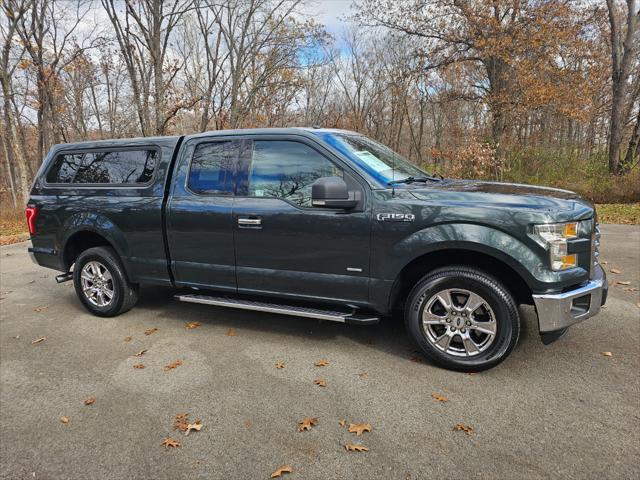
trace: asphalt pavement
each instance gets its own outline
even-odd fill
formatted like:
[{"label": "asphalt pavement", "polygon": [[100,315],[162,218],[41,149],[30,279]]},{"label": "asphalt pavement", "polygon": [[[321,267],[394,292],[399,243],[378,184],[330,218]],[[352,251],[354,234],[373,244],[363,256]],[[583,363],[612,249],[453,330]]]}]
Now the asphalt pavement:
[{"label": "asphalt pavement", "polygon": [[[54,272],[31,263],[23,243],[0,248],[0,479],[266,479],[279,467],[289,463],[294,471],[283,476],[288,479],[564,479],[631,479],[640,477],[640,302],[639,292],[624,289],[640,288],[640,227],[603,225],[602,257],[611,282],[609,302],[599,315],[571,328],[566,336],[547,347],[539,339],[533,308],[521,308],[524,330],[518,347],[504,363],[489,371],[472,375],[442,370],[422,361],[398,319],[362,327],[176,302],[170,288],[144,287],[138,307],[119,317],[105,320],[88,314],[77,299],[70,283],[56,285]],[[190,423],[201,419],[202,429],[186,435],[174,427],[175,415],[188,412]],[[369,423],[373,429],[359,437],[347,430],[350,423]],[[297,432],[297,421],[316,416],[319,422],[308,431]],[[347,452],[344,444],[364,444],[367,452]],[[160,445],[169,436],[182,445],[174,450]],[[470,434],[454,429],[458,423],[472,428]],[[326,388],[313,384],[316,379],[326,380]],[[199,322],[198,328],[186,329],[187,322]],[[328,366],[316,367],[318,360],[327,360]],[[95,396],[93,405],[83,402]]]}]

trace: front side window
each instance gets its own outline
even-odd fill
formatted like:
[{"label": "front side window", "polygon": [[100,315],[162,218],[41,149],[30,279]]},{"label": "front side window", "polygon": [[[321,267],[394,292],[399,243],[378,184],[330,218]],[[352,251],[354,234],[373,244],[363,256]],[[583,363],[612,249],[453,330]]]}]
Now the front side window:
[{"label": "front side window", "polygon": [[254,141],[253,146],[253,151],[251,168],[249,176],[249,196],[258,197],[272,197],[285,199],[299,206],[311,207],[311,184],[320,177],[343,176],[342,170],[314,149],[300,142],[288,141]]},{"label": "front side window", "polygon": [[188,187],[193,193],[215,195],[233,195],[235,187],[235,175],[236,165],[241,149],[241,141],[221,141],[209,143],[200,143],[195,148],[191,163],[188,180]]},{"label": "front side window", "polygon": [[154,150],[118,150],[116,151],[106,151],[66,154],[59,155],[47,175],[47,183],[98,184],[145,184],[152,180],[157,163],[158,152]]}]

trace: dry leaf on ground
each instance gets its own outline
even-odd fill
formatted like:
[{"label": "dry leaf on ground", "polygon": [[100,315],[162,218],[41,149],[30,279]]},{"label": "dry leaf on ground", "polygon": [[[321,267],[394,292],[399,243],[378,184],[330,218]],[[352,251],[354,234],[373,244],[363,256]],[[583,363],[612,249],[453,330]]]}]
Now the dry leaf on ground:
[{"label": "dry leaf on ground", "polygon": [[130,342],[132,340],[132,336],[125,336],[123,340],[125,341],[123,342]]},{"label": "dry leaf on ground", "polygon": [[193,329],[197,328],[202,325],[198,322],[188,322],[185,326],[186,329]]},{"label": "dry leaf on ground", "polygon": [[165,366],[164,369],[167,372],[178,367],[179,366],[180,366],[184,363],[179,359]]},{"label": "dry leaf on ground", "polygon": [[36,339],[31,342],[33,344],[35,344],[45,341],[47,337],[41,337]]},{"label": "dry leaf on ground", "polygon": [[367,372],[362,372],[357,374],[360,378],[364,378],[368,376]]},{"label": "dry leaf on ground", "polygon": [[314,425],[315,427],[318,423],[318,418],[316,417],[308,417],[299,422],[298,421],[298,426],[297,428],[299,432],[305,431],[306,430],[310,430]]},{"label": "dry leaf on ground", "polygon": [[132,356],[139,357],[140,357],[146,353],[148,351],[145,349],[137,353]]},{"label": "dry leaf on ground", "polygon": [[69,422],[69,418],[66,416],[61,416],[60,419],[61,423],[66,424]]},{"label": "dry leaf on ground", "polygon": [[275,366],[277,369],[281,369],[285,368],[285,364],[282,362],[280,361],[276,363]]},{"label": "dry leaf on ground", "polygon": [[181,446],[181,444],[169,437],[168,437],[164,439],[164,440],[161,444],[161,446],[165,446],[165,448],[177,448]]},{"label": "dry leaf on ground", "polygon": [[326,387],[326,381],[323,379],[315,379],[314,382],[314,384],[319,386],[322,387]]},{"label": "dry leaf on ground", "polygon": [[133,367],[135,369],[144,369],[145,367],[145,365],[143,364],[134,364]]},{"label": "dry leaf on ground", "polygon": [[630,288],[625,288],[624,291],[627,292],[634,292],[638,291],[638,288],[632,287]]},{"label": "dry leaf on ground", "polygon": [[607,357],[611,357],[613,356],[612,352],[606,351],[602,352],[601,351],[601,355]]},{"label": "dry leaf on ground", "polygon": [[631,282],[629,281],[617,281],[618,286],[619,285],[623,285],[626,286],[631,284]]},{"label": "dry leaf on ground", "polygon": [[182,432],[186,432],[189,426],[188,413],[180,413],[176,415],[174,423],[174,428],[179,430]]},{"label": "dry leaf on ground", "polygon": [[236,336],[237,334],[235,329],[231,328],[230,328],[227,333],[227,336]]},{"label": "dry leaf on ground", "polygon": [[96,397],[94,396],[90,396],[84,400],[84,404],[87,405],[91,405],[95,403],[96,399]]},{"label": "dry leaf on ground", "polygon": [[277,469],[271,474],[271,478],[275,478],[280,477],[285,473],[292,473],[293,469],[291,465],[287,464],[282,466]]},{"label": "dry leaf on ground", "polygon": [[372,426],[368,423],[358,423],[356,424],[350,424],[349,429],[348,427],[348,432],[352,433],[356,433],[357,436],[362,436],[365,431],[367,432],[371,432],[372,430]]},{"label": "dry leaf on ground", "polygon": [[41,312],[49,308],[47,307],[49,306],[39,306],[33,309],[35,310],[33,311],[37,312]]},{"label": "dry leaf on ground", "polygon": [[465,425],[460,423],[459,423],[454,426],[454,430],[463,431],[465,434],[470,435],[473,433],[473,428],[470,426]]},{"label": "dry leaf on ground", "polygon": [[441,402],[448,402],[448,398],[444,396],[437,393],[432,393],[431,395],[436,401]]},{"label": "dry leaf on ground", "polygon": [[144,333],[146,335],[150,335],[158,331],[158,328],[153,327],[145,330]]},{"label": "dry leaf on ground", "polygon": [[424,363],[424,359],[422,357],[418,356],[413,356],[408,359],[411,361],[417,363]]},{"label": "dry leaf on ground", "polygon": [[188,435],[192,430],[195,431],[199,431],[201,430],[203,425],[201,420],[196,420],[193,424],[189,423],[187,426],[187,431],[186,429],[185,435]]},{"label": "dry leaf on ground", "polygon": [[321,367],[329,365],[329,362],[326,360],[322,359],[318,361],[314,364],[317,367]]},{"label": "dry leaf on ground", "polygon": [[356,444],[345,444],[344,446],[347,451],[364,452],[368,451],[370,450],[366,447],[362,445]]},{"label": "dry leaf on ground", "polygon": [[621,272],[620,270],[615,268],[611,268],[610,271],[612,273],[616,274],[620,274]]},{"label": "dry leaf on ground", "polygon": [[339,422],[338,422],[340,426],[344,427],[346,424],[346,420],[344,419],[340,419]]},{"label": "dry leaf on ground", "polygon": [[250,428],[252,424],[250,420],[246,420],[245,423],[244,421],[245,427]]}]

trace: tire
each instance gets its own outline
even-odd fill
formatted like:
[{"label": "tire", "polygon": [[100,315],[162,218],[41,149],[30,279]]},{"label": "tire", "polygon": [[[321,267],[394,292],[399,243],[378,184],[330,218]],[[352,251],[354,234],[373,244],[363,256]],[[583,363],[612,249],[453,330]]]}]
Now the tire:
[{"label": "tire", "polygon": [[517,306],[510,292],[495,278],[479,269],[465,266],[453,266],[437,269],[423,277],[411,291],[405,304],[405,321],[407,330],[429,360],[446,369],[465,372],[478,372],[494,367],[504,360],[517,344],[520,332],[520,320]]},{"label": "tire", "polygon": [[138,286],[129,282],[116,252],[111,247],[94,247],[83,251],[76,260],[73,273],[74,284],[76,292],[80,300],[87,310],[94,315],[101,317],[113,317],[121,314],[129,310],[138,302]]}]

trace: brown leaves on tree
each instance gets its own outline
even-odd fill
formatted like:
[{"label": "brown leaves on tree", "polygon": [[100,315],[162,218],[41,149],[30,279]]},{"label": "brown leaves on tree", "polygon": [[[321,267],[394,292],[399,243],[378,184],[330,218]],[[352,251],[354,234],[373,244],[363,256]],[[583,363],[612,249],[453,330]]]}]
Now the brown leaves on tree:
[{"label": "brown leaves on tree", "polygon": [[316,361],[314,365],[317,367],[323,367],[329,365],[329,363],[327,360],[322,359],[320,360]]},{"label": "brown leaves on tree", "polygon": [[46,340],[48,338],[46,337],[41,337],[32,341],[31,343],[34,344],[40,343]]},{"label": "brown leaves on tree", "polygon": [[179,359],[169,364],[164,367],[165,372],[171,371],[172,370],[183,364],[183,362]]},{"label": "brown leaves on tree", "polygon": [[69,422],[69,418],[66,416],[61,416],[60,419],[61,423],[66,424]]},{"label": "brown leaves on tree", "polygon": [[360,452],[366,452],[370,450],[366,447],[362,445],[358,444],[350,444],[350,443],[344,445],[345,450],[349,451]]},{"label": "brown leaves on tree", "polygon": [[197,328],[202,325],[198,322],[188,322],[185,326],[186,329],[193,329]]},{"label": "brown leaves on tree", "polygon": [[132,336],[125,336],[123,340],[125,342],[130,342],[132,340]]},{"label": "brown leaves on tree", "polygon": [[135,369],[144,369],[145,367],[145,365],[143,364],[134,364],[133,367]]},{"label": "brown leaves on tree", "polygon": [[309,430],[314,426],[318,425],[318,418],[316,417],[308,417],[297,423],[297,430],[300,432],[304,431]]},{"label": "brown leaves on tree", "polygon": [[227,333],[227,337],[228,336],[232,337],[237,335],[236,330],[232,328],[230,328]]},{"label": "brown leaves on tree", "polygon": [[448,398],[437,393],[432,393],[431,395],[436,401],[441,402],[448,402]]},{"label": "brown leaves on tree", "polygon": [[166,437],[161,444],[161,446],[165,446],[166,449],[171,448],[176,448],[181,447],[181,444],[179,443],[175,440],[170,437]]},{"label": "brown leaves on tree", "polygon": [[354,433],[358,436],[362,436],[365,431],[367,432],[371,432],[372,430],[372,426],[368,423],[358,423],[356,424],[350,424],[349,429],[348,427],[348,432],[353,433]]},{"label": "brown leaves on tree", "polygon": [[96,397],[94,396],[90,396],[84,400],[84,404],[87,405],[91,405],[95,403],[96,399]]},{"label": "brown leaves on tree", "polygon": [[144,334],[148,336],[149,335],[151,335],[157,331],[158,331],[158,328],[154,327],[150,328],[149,328],[144,331]]},{"label": "brown leaves on tree", "polygon": [[463,431],[465,434],[470,435],[472,434],[474,430],[473,429],[471,426],[468,426],[461,423],[459,423],[454,426],[454,430],[461,431]]},{"label": "brown leaves on tree", "polygon": [[326,387],[326,381],[323,379],[315,379],[314,382],[315,385],[322,387]]},{"label": "brown leaves on tree", "polygon": [[284,362],[280,361],[278,361],[275,365],[276,368],[279,369],[284,369],[285,367],[285,366]]},{"label": "brown leaves on tree", "polygon": [[276,478],[280,477],[285,473],[291,473],[293,472],[293,468],[291,465],[287,464],[282,466],[277,469],[271,474],[271,478]]}]

